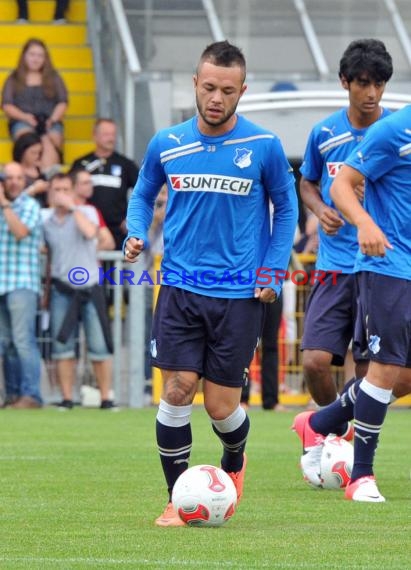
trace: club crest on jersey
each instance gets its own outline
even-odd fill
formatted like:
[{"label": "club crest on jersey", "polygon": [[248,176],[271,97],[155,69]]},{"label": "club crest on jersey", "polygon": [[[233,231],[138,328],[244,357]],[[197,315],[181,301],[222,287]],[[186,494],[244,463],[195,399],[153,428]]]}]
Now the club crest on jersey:
[{"label": "club crest on jersey", "polygon": [[235,155],[233,160],[234,164],[240,168],[245,168],[251,165],[251,159],[252,151],[245,148],[236,148],[235,151]]},{"label": "club crest on jersey", "polygon": [[328,174],[330,178],[335,178],[335,177],[340,169],[344,163],[342,162],[326,162]]}]

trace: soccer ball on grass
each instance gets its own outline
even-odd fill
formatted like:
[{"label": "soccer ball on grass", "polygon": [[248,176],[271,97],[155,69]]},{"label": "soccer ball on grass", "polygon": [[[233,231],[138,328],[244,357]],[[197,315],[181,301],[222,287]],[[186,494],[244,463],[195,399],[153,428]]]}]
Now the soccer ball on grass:
[{"label": "soccer ball on grass", "polygon": [[354,455],[353,450],[353,446],[348,442],[342,438],[334,435],[329,435],[324,441],[321,459],[320,477],[322,482],[321,487],[325,489],[334,489],[345,488],[350,480],[353,464]]},{"label": "soccer ball on grass", "polygon": [[180,475],[174,486],[172,494],[172,501],[174,508],[182,520],[190,526],[221,526],[234,514],[237,501],[237,496],[235,486],[228,474],[220,468],[209,465],[198,465],[189,468]]}]

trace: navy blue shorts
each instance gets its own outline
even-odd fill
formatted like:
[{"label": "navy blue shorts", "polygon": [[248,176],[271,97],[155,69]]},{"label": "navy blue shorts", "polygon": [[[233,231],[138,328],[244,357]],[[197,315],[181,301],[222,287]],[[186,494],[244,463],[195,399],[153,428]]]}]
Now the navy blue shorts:
[{"label": "navy blue shorts", "polygon": [[248,368],[261,335],[264,305],[256,299],[231,299],[211,297],[197,294],[175,287],[162,285],[160,291],[153,320],[151,347],[152,365],[161,369],[169,370],[194,371],[201,377],[220,385],[232,387],[242,387],[248,375]]},{"label": "navy blue shorts", "polygon": [[359,292],[359,308],[354,337],[354,341],[360,350],[368,350],[369,359],[377,362],[411,368],[411,281],[371,272],[361,272],[356,275]]},{"label": "navy blue shorts", "polygon": [[[355,274],[343,274],[327,273],[322,282],[318,281],[314,285],[309,297],[305,313],[303,334],[301,346],[301,350],[321,350],[332,354],[332,364],[336,366],[343,366],[349,345],[353,338],[357,312],[357,299],[358,295]],[[353,345],[353,357],[355,362],[368,359],[361,352],[358,346]]]}]

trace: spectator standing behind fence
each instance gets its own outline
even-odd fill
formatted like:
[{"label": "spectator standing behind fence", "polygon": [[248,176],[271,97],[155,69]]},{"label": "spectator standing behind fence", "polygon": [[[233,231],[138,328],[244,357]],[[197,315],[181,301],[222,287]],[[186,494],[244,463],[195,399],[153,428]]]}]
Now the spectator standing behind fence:
[{"label": "spectator standing behind fence", "polygon": [[[80,169],[69,172],[72,179],[75,196],[75,201],[76,205],[86,205],[93,193],[93,185],[90,173],[84,169]],[[109,251],[115,249],[115,242],[113,237],[105,222],[105,221],[100,211],[94,206],[92,206],[97,212],[99,224],[98,235],[98,250]]]},{"label": "spectator standing behind fence", "polygon": [[99,265],[97,258],[97,246],[98,218],[95,208],[87,205],[76,206],[72,180],[69,175],[60,173],[51,178],[49,197],[50,208],[43,223],[44,239],[49,253],[51,284],[50,309],[52,341],[52,358],[57,364],[57,373],[63,399],[58,408],[63,411],[73,409],[72,391],[75,382],[76,360],[76,351],[75,342],[78,337],[80,320],[84,326],[88,355],[92,363],[101,397],[101,409],[116,409],[110,397],[112,382],[112,366],[111,355],[113,350],[110,327],[103,289],[98,285]]},{"label": "spectator standing behind fence", "polygon": [[34,199],[23,192],[25,184],[23,170],[20,164],[13,161],[5,165],[3,172],[3,183],[0,183],[0,352],[3,358],[6,397],[4,404],[16,409],[34,409],[43,406],[40,391],[41,358],[36,341],[35,327],[40,287],[40,207]]},{"label": "spectator standing behind fence", "polygon": [[17,67],[7,78],[3,88],[2,99],[2,108],[9,122],[9,132],[14,141],[26,132],[37,132],[41,137],[43,148],[41,163],[42,171],[62,162],[63,134],[63,120],[68,104],[68,94],[64,81],[52,64],[47,47],[41,39],[32,38],[27,41],[22,50]]},{"label": "spectator standing behind fence", "polygon": [[41,165],[42,143],[41,138],[37,133],[29,132],[20,136],[13,145],[13,160],[21,164],[25,178],[25,192],[36,199],[42,208],[47,206],[47,192],[49,184],[41,170]]},{"label": "spectator standing behind fence", "polygon": [[[69,0],[55,0],[55,7],[53,19],[55,24],[61,24],[65,23],[65,14],[68,8],[69,4]],[[28,4],[28,0],[17,0],[18,14],[17,23],[25,23],[29,20]]]},{"label": "spectator standing behind fence", "polygon": [[101,118],[96,121],[93,131],[93,136],[95,144],[95,150],[88,154],[75,160],[71,169],[85,168],[92,176],[94,192],[89,201],[101,211],[109,229],[113,235],[116,243],[116,249],[121,250],[123,242],[126,236],[126,226],[125,221],[127,209],[129,190],[135,186],[138,174],[138,167],[133,161],[115,150],[117,134],[117,125],[112,119]]}]

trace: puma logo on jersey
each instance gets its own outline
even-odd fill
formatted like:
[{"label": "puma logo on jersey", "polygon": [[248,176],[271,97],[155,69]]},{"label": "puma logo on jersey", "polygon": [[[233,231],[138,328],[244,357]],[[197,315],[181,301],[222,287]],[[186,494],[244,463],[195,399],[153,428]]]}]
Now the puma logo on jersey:
[{"label": "puma logo on jersey", "polygon": [[184,136],[184,133],[179,136],[175,135],[172,133],[171,132],[168,136],[168,138],[175,140],[180,146],[181,144],[181,140]]},{"label": "puma logo on jersey", "polygon": [[331,128],[331,129],[325,126],[322,126],[321,129],[321,131],[330,133],[331,136],[334,136],[334,132],[333,132],[335,127]]}]

